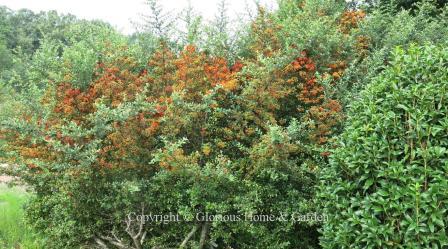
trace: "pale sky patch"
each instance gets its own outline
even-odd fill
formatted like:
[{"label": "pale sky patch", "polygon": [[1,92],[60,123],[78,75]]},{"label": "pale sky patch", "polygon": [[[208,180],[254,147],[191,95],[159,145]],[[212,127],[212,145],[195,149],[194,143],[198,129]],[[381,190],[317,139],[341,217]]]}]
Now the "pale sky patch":
[{"label": "pale sky patch", "polygon": [[[25,8],[32,10],[35,12],[53,10],[66,14],[70,13],[82,19],[86,19],[90,20],[97,19],[105,21],[111,24],[120,31],[127,34],[131,33],[135,30],[132,21],[137,22],[140,20],[140,16],[148,10],[144,0],[0,0],[0,4],[14,10]],[[207,20],[213,19],[216,14],[218,4],[221,0],[190,0],[192,6]],[[246,5],[253,9],[255,5],[253,0],[228,0],[228,14],[232,19],[236,19],[238,15],[246,12]],[[176,14],[188,6],[188,0],[161,0],[160,2],[166,10],[173,10]],[[275,0],[259,0],[261,4],[266,5],[272,9],[275,5]]]}]

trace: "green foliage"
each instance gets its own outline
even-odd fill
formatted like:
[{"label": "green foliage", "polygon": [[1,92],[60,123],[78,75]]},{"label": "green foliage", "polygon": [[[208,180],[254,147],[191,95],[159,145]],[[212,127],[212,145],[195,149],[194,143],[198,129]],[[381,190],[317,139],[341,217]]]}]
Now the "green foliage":
[{"label": "green foliage", "polygon": [[448,245],[447,223],[448,194],[445,190],[448,186],[446,175],[448,171],[447,156],[448,141],[445,134],[447,130],[448,51],[445,47],[427,46],[411,46],[407,50],[399,48],[394,51],[390,65],[368,85],[361,94],[359,99],[351,104],[348,115],[347,125],[337,144],[338,146],[332,153],[329,167],[321,173],[322,185],[319,196],[324,200],[324,208],[329,217],[329,222],[324,224],[322,242],[324,248],[444,248]]},{"label": "green foliage", "polygon": [[434,6],[429,3],[425,3],[421,5],[420,4],[415,15],[411,15],[409,11],[404,10],[397,13],[393,14],[379,10],[375,10],[365,22],[361,23],[360,31],[360,35],[365,35],[370,37],[370,48],[377,50],[383,49],[387,51],[391,51],[397,46],[404,46],[411,43],[423,44],[426,42],[432,42],[436,44],[445,41],[448,36],[446,13],[444,12],[432,17]]},{"label": "green foliage", "polygon": [[158,0],[146,0],[145,2],[148,8],[148,13],[143,14],[144,21],[143,19],[143,24],[141,24],[143,31],[147,32],[157,37],[166,38],[170,38],[173,31],[173,27],[175,20],[173,15],[171,15],[172,13],[165,11],[161,5],[159,4]]},{"label": "green foliage", "polygon": [[328,0],[310,1],[303,1],[299,7],[297,1],[292,0],[282,1],[282,4],[276,16],[277,22],[282,28],[279,37],[282,44],[285,49],[289,49],[295,47],[308,51],[314,55],[319,55],[316,61],[319,66],[323,66],[330,61],[337,55],[338,57],[351,55],[350,51],[353,44],[352,37],[343,34],[340,29],[339,19],[344,11],[345,5],[339,1]]},{"label": "green foliage", "polygon": [[[80,52],[84,50],[86,54],[89,54],[89,49],[93,49],[97,53],[101,42],[105,46],[103,41],[108,39],[112,41],[116,41],[118,34],[109,25],[98,21],[91,21],[77,20],[74,16],[68,15],[60,15],[54,11],[46,12],[42,12],[37,14],[27,10],[12,11],[2,6],[1,9],[0,52],[2,56],[0,81],[4,84],[14,87],[18,91],[29,91],[29,88],[37,87],[41,89],[51,80],[58,79],[54,77],[54,73],[60,73],[61,65],[64,60],[60,60],[61,55],[66,47],[78,46],[77,51]],[[79,81],[90,80],[86,74],[91,73],[93,68],[89,63],[88,55],[81,58],[77,58],[77,65],[82,72],[76,72],[85,75],[79,75]],[[76,57],[72,51],[72,56],[67,53],[66,57],[73,61]],[[89,64],[90,68],[86,69],[86,64]],[[83,46],[77,43],[84,43]]]},{"label": "green foliage", "polygon": [[419,5],[427,3],[431,3],[435,8],[440,9],[444,8],[448,2],[445,0],[366,0],[364,1],[353,1],[358,3],[354,5],[361,5],[368,8],[373,9],[381,9],[393,14],[399,12],[403,10],[408,10],[414,12],[419,9]]},{"label": "green foliage", "polygon": [[365,20],[359,23],[359,29],[354,30],[353,36],[358,40],[358,46],[362,47],[358,52],[358,57],[351,64],[344,74],[342,79],[340,91],[344,95],[340,98],[346,105],[358,96],[359,92],[365,87],[365,83],[369,82],[381,72],[391,59],[390,56],[392,51],[398,46],[406,47],[413,43],[422,45],[429,42],[433,44],[444,44],[448,37],[448,13],[446,8],[436,15],[433,15],[435,7],[432,3],[425,2],[417,6],[414,14],[407,10],[403,10],[393,14],[384,10],[376,9],[370,12]]},{"label": "green foliage", "polygon": [[64,41],[66,34],[65,29],[77,20],[73,15],[60,15],[54,11],[35,13],[29,10],[24,9],[16,11],[12,11],[1,5],[1,28],[0,33],[6,40],[8,49],[14,50],[19,49],[24,53],[30,55],[34,53],[40,46],[40,42],[45,38],[55,40]]},{"label": "green foliage", "polygon": [[190,1],[189,0],[188,6],[182,12],[180,16],[184,24],[183,29],[178,30],[178,33],[181,34],[181,39],[179,42],[182,47],[191,44],[196,44],[200,42],[202,33],[203,18],[196,12]]},{"label": "green foliage", "polygon": [[9,69],[12,65],[12,56],[11,52],[7,49],[6,45],[3,39],[0,36],[0,66],[1,70],[0,72]]}]

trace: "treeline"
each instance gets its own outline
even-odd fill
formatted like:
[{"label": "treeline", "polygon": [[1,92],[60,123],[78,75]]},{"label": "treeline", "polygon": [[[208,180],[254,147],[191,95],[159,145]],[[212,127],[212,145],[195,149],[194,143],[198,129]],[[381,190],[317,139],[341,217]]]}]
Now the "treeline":
[{"label": "treeline", "polygon": [[[447,130],[447,69],[448,8],[440,2],[351,2],[327,0],[281,0],[275,12],[258,6],[257,13],[235,27],[226,14],[226,1],[221,2],[216,20],[207,23],[190,7],[176,16],[165,11],[154,1],[148,1],[149,14],[142,22],[140,32],[125,37],[106,24],[96,21],[85,21],[51,12],[36,14],[26,11],[13,12],[3,8],[1,14],[2,64],[1,73],[0,132],[2,157],[13,165],[6,173],[19,176],[35,193],[26,208],[27,222],[43,234],[48,248],[298,248],[443,248],[447,246]],[[215,215],[272,215],[286,218],[270,222],[236,222],[197,220],[197,213]],[[141,222],[128,214],[165,214],[179,214],[185,222]],[[292,218],[308,214],[325,215],[329,220]]]},{"label": "treeline", "polygon": [[[24,76],[25,67],[33,57],[38,50],[43,48],[47,42],[57,43],[61,46],[70,46],[80,40],[85,39],[81,33],[86,32],[94,26],[100,28],[112,30],[111,25],[98,21],[90,21],[80,20],[72,15],[60,15],[54,11],[36,13],[25,9],[14,11],[0,5],[0,52],[2,56],[1,72],[3,83],[10,83],[14,84],[14,81],[22,81],[13,77],[19,77]],[[63,50],[59,50],[57,55],[61,54]]]}]

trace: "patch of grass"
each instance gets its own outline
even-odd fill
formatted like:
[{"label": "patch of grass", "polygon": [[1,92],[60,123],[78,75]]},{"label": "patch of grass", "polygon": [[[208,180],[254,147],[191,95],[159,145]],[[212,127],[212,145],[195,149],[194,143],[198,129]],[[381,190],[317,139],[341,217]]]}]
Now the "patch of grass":
[{"label": "patch of grass", "polygon": [[26,226],[23,219],[23,205],[29,196],[22,188],[9,188],[3,185],[0,185],[0,248],[5,249],[39,249],[43,248],[40,242],[41,240],[33,233],[31,229]]}]

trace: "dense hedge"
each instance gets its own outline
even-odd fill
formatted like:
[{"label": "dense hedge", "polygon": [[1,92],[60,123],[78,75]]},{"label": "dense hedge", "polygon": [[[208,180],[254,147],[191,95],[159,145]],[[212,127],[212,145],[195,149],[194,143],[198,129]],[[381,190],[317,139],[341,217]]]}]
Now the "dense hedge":
[{"label": "dense hedge", "polygon": [[397,48],[393,55],[393,60],[383,73],[374,79],[362,93],[360,98],[351,105],[345,130],[338,141],[338,148],[334,150],[330,160],[330,167],[323,172],[321,194],[329,221],[323,228],[322,244],[324,248],[446,248],[448,244],[448,118],[448,49],[429,45],[424,47],[412,46],[407,50]]}]

